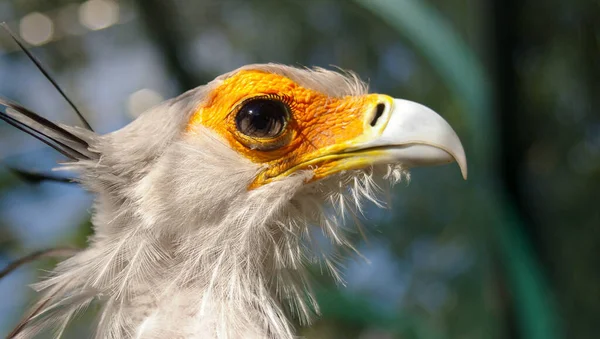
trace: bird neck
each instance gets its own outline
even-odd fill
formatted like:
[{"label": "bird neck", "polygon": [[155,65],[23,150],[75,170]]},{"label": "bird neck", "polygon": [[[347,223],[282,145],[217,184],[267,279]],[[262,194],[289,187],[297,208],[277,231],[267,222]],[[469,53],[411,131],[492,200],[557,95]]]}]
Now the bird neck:
[{"label": "bird neck", "polygon": [[[95,223],[101,223],[89,249],[97,259],[87,273],[92,286],[108,297],[107,304],[117,305],[116,314],[127,314],[124,321],[147,331],[184,328],[192,333],[227,332],[231,338],[248,337],[239,333],[255,333],[257,338],[293,338],[293,327],[288,320],[293,312],[303,324],[308,322],[317,306],[308,289],[307,273],[304,266],[305,252],[302,238],[308,223],[297,203],[290,203],[291,198],[306,178],[300,177],[292,181],[275,185],[269,190],[286,191],[291,195],[275,199],[272,191],[234,192],[236,198],[229,201],[224,197],[207,200],[192,212],[182,213],[173,206],[164,209],[178,213],[166,213],[155,208],[143,208],[144,214],[121,214],[122,205],[112,206],[101,200]],[[190,316],[177,320],[171,315],[181,315],[182,311]],[[164,204],[176,202],[178,197],[168,197]],[[144,193],[144,200],[152,197],[151,190]]]}]

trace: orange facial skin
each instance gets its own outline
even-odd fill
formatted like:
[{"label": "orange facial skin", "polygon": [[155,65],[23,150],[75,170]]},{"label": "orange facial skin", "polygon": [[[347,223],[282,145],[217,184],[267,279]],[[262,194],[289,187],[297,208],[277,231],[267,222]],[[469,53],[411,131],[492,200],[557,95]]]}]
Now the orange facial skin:
[{"label": "orange facial skin", "polygon": [[[255,163],[266,165],[264,170],[249,187],[254,188],[270,181],[281,175],[310,167],[315,171],[314,181],[336,171],[331,169],[335,162],[343,160],[344,156],[339,154],[352,143],[361,139],[370,120],[364,116],[372,112],[381,96],[375,94],[335,98],[307,88],[302,87],[290,79],[280,75],[251,70],[243,70],[224,80],[222,84],[210,93],[204,103],[191,118],[187,127],[187,132],[193,132],[198,124],[212,130],[229,142],[231,147]],[[243,102],[248,99],[262,96],[271,96],[279,98],[289,106],[291,115],[284,132],[273,139],[253,139],[237,131],[235,117]],[[270,145],[276,144],[278,148],[265,151],[259,150],[252,146],[257,144]],[[360,162],[360,158],[352,160]]]}]

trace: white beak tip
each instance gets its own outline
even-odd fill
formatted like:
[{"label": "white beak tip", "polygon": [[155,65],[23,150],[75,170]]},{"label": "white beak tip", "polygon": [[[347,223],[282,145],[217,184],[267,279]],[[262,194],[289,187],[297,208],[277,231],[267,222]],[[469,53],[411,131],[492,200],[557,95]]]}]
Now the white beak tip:
[{"label": "white beak tip", "polygon": [[459,138],[448,122],[428,107],[410,101],[399,99],[394,99],[394,104],[388,125],[384,131],[381,139],[391,144],[412,145],[412,152],[408,152],[402,156],[410,155],[411,161],[416,166],[450,163],[456,161],[460,169],[462,176],[466,181],[468,175],[466,154]]},{"label": "white beak tip", "polygon": [[467,163],[466,156],[462,147],[460,148],[461,152],[458,156],[454,155],[452,155],[454,159],[457,163],[460,169],[461,173],[462,176],[464,180],[467,180],[468,176],[468,168]]},{"label": "white beak tip", "polygon": [[468,172],[467,169],[466,164],[465,162],[464,166],[460,166],[462,176],[464,180],[467,180],[468,176]]}]

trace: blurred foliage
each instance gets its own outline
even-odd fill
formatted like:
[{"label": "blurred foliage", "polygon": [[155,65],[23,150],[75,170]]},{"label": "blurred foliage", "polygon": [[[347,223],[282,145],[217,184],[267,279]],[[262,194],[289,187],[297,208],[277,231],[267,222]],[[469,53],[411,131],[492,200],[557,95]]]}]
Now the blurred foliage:
[{"label": "blurred foliage", "polygon": [[[414,170],[411,185],[398,187],[390,213],[367,212],[369,242],[361,242],[360,249],[373,263],[371,268],[355,257],[346,264],[347,288],[337,287],[315,267],[318,294],[323,314],[312,327],[300,329],[309,338],[544,338],[559,337],[562,324],[567,338],[594,338],[600,330],[596,317],[600,312],[600,256],[600,210],[594,206],[600,183],[600,118],[598,114],[600,86],[600,3],[592,0],[561,1],[391,0],[367,1],[300,0],[250,2],[241,0],[211,1],[162,0],[119,0],[119,23],[99,31],[84,30],[76,21],[80,0],[0,0],[0,20],[19,28],[19,20],[34,11],[45,13],[56,22],[54,40],[33,50],[102,133],[114,130],[132,119],[127,112],[132,93],[147,87],[168,98],[243,64],[261,62],[325,66],[334,65],[353,70],[369,81],[372,90],[424,103],[448,118],[466,144],[470,175],[469,182],[461,182],[456,168]],[[40,247],[66,243],[83,247],[91,229],[85,208],[73,212],[72,190],[47,183],[34,188],[18,182],[14,176],[0,170],[0,261]],[[11,80],[0,84],[0,96],[13,98],[57,121],[78,123],[74,115],[4,35],[0,34],[0,77]],[[55,158],[37,153],[38,145],[0,123],[0,158],[6,163],[48,170]],[[28,297],[20,287],[34,280],[30,276],[0,285],[0,296]],[[24,300],[16,300],[13,308],[0,308],[7,323],[0,322],[2,334],[24,309]],[[15,211],[31,211],[31,223],[14,216]],[[85,318],[73,331],[76,339],[85,331]],[[46,229],[66,220],[73,223],[71,228]]]}]

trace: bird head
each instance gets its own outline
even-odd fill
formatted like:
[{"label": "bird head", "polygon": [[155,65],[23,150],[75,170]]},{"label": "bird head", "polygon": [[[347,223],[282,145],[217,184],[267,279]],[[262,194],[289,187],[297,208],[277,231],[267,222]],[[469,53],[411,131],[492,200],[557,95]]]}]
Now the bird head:
[{"label": "bird head", "polygon": [[306,170],[313,172],[309,182],[321,180],[339,172],[380,165],[398,164],[407,167],[447,163],[457,160],[466,179],[466,164],[465,155],[458,137],[444,120],[428,108],[408,101],[395,99],[385,95],[366,93],[366,87],[356,78],[321,70],[290,70],[273,73],[266,69],[248,67],[227,76],[207,97],[204,103],[193,115],[185,129],[193,135],[203,134],[196,132],[198,127],[207,128],[226,142],[241,156],[262,167],[248,188],[254,189]]},{"label": "bird head", "polygon": [[[97,208],[97,216],[113,222],[98,222],[98,234],[107,229],[116,230],[121,238],[123,230],[143,229],[160,234],[169,234],[199,253],[214,246],[221,253],[223,246],[239,251],[238,256],[258,255],[269,257],[282,242],[267,246],[267,234],[281,234],[281,225],[293,225],[286,234],[295,239],[302,237],[311,226],[321,228],[338,244],[347,245],[340,227],[346,215],[360,216],[363,202],[370,200],[381,206],[378,195],[392,184],[407,176],[411,167],[457,162],[465,179],[467,174],[465,154],[459,139],[447,122],[433,111],[422,105],[380,94],[369,94],[366,86],[356,75],[320,69],[304,69],[272,64],[246,66],[218,77],[213,81],[152,109],[124,128],[101,138],[97,147],[102,155],[101,166],[96,163],[87,164],[84,175],[91,172],[89,184],[111,204]],[[121,227],[118,216],[127,216]]]},{"label": "bird head", "polygon": [[[334,276],[341,281],[335,262],[310,245],[314,229],[319,230],[338,248],[354,248],[343,227],[345,215],[357,220],[367,199],[381,206],[378,194],[388,182],[394,183],[405,177],[411,167],[457,162],[464,178],[467,174],[465,152],[456,134],[444,119],[425,106],[385,95],[368,93],[367,86],[351,73],[342,73],[321,69],[302,69],[272,64],[246,66],[218,77],[211,82],[151,109],[123,129],[101,136],[77,129],[70,131],[88,142],[90,151],[99,154],[68,165],[80,171],[82,183],[97,195],[93,220],[95,232],[86,250],[59,265],[50,279],[39,284],[38,288],[50,291],[54,303],[65,303],[64,299],[81,293],[77,307],[99,295],[105,297],[104,328],[135,327],[144,324],[146,330],[186,327],[169,316],[177,313],[184,303],[196,318],[192,333],[213,333],[218,327],[229,333],[269,333],[278,338],[293,337],[286,316],[290,310],[306,322],[317,306],[309,291],[309,276],[305,268],[308,261],[320,259]],[[135,315],[141,306],[135,301],[143,297],[147,308],[148,294],[155,308],[151,326]],[[114,333],[100,336],[114,337]]]},{"label": "bird head", "polygon": [[[178,196],[173,198],[186,212],[177,209],[177,215],[190,215],[196,205],[206,205],[206,199],[218,202],[222,208],[235,200],[227,196],[227,192],[235,192],[235,196],[257,196],[264,190],[268,199],[281,195],[293,201],[301,192],[309,193],[329,182],[344,189],[353,177],[367,171],[394,179],[414,166],[443,164],[457,161],[464,178],[467,174],[465,153],[456,134],[444,119],[425,106],[385,95],[367,93],[367,86],[351,73],[343,74],[322,69],[301,69],[278,65],[269,64],[246,66],[221,76],[210,83],[152,110],[130,125],[107,139],[116,154],[113,167],[124,167],[126,172],[138,170],[136,177],[143,177],[138,199],[152,201],[144,213],[162,206],[147,190],[162,182],[161,192],[170,191]],[[220,194],[226,198],[219,202]]]}]

